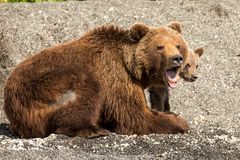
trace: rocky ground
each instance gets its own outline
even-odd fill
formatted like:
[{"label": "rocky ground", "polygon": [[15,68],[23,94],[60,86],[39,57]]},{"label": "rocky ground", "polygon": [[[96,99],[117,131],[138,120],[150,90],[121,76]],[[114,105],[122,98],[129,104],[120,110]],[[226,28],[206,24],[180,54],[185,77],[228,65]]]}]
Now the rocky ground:
[{"label": "rocky ground", "polygon": [[54,44],[66,41],[80,36],[87,30],[103,23],[115,23],[124,27],[128,27],[137,21],[143,22],[149,25],[156,26],[175,20],[183,21],[183,34],[192,48],[204,46],[205,52],[200,63],[198,80],[194,83],[180,82],[178,87],[171,92],[171,102],[172,110],[185,118],[191,126],[191,132],[183,135],[170,135],[126,136],[113,134],[109,136],[93,139],[73,138],[57,135],[52,135],[43,139],[19,139],[11,135],[8,129],[8,122],[1,108],[0,111],[0,159],[125,159],[240,159],[240,0],[181,0],[177,1],[171,0],[141,1],[143,0],[112,1],[108,0],[94,1],[86,1],[73,1],[58,3],[28,3],[0,4],[0,106],[3,106],[3,94],[2,87],[7,76],[13,67],[18,63],[32,54]]}]

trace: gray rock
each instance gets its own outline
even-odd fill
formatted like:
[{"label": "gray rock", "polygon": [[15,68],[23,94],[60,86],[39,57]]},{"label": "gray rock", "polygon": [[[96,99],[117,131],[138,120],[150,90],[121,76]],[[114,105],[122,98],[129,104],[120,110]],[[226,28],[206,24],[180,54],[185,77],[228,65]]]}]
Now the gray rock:
[{"label": "gray rock", "polygon": [[8,122],[1,109],[0,114],[0,159],[240,159],[240,42],[240,0],[182,0],[178,1],[170,0],[143,1],[139,0],[115,1],[104,0],[100,1],[87,1],[73,1],[57,3],[26,3],[0,4],[0,105],[3,106],[3,87],[5,79],[14,66],[24,59],[46,47],[72,39],[80,37],[86,30],[105,23],[115,23],[124,27],[128,27],[138,20],[149,25],[156,26],[167,23],[173,20],[183,21],[183,34],[192,48],[204,46],[205,52],[200,63],[198,80],[194,84],[181,81],[176,89],[171,91],[171,102],[172,110],[185,118],[190,124],[191,130],[188,134],[168,135],[128,136],[113,134],[109,136],[94,139],[72,138],[54,134],[42,139],[18,139],[12,136],[8,128]]}]

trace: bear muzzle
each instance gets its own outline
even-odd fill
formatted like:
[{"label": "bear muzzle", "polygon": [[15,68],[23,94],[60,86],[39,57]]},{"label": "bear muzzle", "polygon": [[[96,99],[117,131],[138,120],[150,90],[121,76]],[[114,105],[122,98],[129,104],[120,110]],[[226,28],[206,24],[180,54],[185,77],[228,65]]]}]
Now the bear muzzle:
[{"label": "bear muzzle", "polygon": [[183,56],[181,54],[177,54],[173,56],[170,59],[170,65],[169,69],[166,69],[165,72],[166,79],[169,86],[169,87],[174,88],[177,86],[177,82],[179,78],[179,70],[183,62]]},{"label": "bear muzzle", "polygon": [[180,66],[183,62],[183,56],[181,54],[177,54],[177,55],[172,56],[171,60],[172,58],[172,64],[175,66]]}]

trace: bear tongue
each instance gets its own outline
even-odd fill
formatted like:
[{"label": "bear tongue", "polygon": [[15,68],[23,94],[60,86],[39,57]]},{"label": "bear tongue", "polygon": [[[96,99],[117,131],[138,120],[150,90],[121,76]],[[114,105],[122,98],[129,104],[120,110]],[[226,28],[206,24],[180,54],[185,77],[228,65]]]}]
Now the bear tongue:
[{"label": "bear tongue", "polygon": [[176,73],[173,69],[170,69],[166,71],[166,74],[169,80],[174,79],[175,79],[177,74]]},{"label": "bear tongue", "polygon": [[173,70],[167,70],[166,72],[167,80],[168,78],[168,83],[171,88],[175,88],[177,85],[177,75],[175,71]]}]

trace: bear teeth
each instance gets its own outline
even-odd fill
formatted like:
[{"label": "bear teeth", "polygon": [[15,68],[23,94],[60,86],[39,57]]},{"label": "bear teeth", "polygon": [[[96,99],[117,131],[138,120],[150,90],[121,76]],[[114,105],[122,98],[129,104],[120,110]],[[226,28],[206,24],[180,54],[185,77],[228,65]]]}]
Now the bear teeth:
[{"label": "bear teeth", "polygon": [[180,67],[173,67],[173,68],[166,70],[165,73],[167,78],[168,84],[171,88],[175,88],[176,87],[178,78],[177,79],[178,75],[177,77],[177,72],[179,68]]}]

